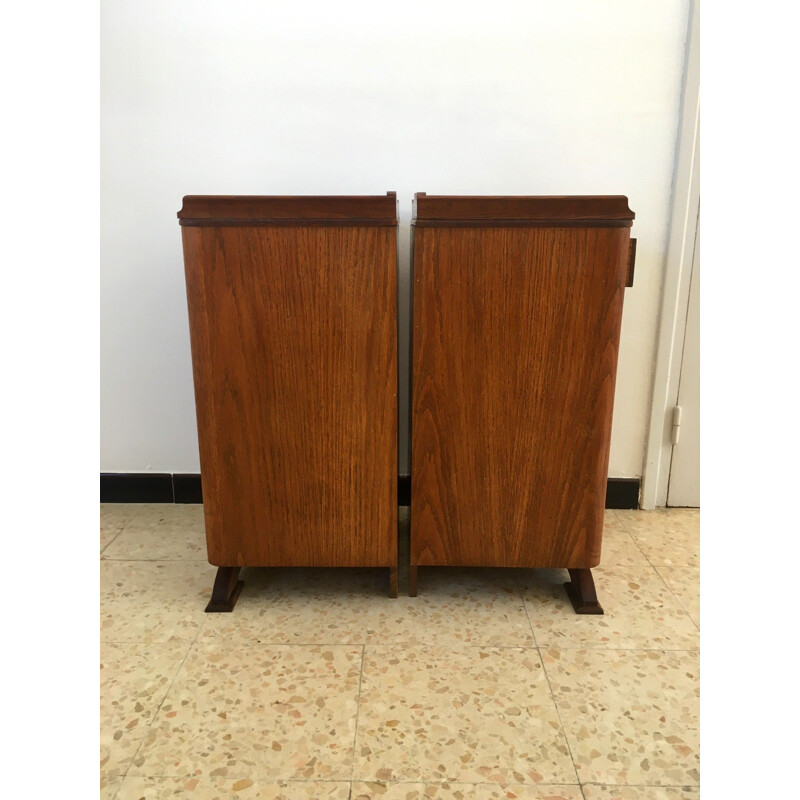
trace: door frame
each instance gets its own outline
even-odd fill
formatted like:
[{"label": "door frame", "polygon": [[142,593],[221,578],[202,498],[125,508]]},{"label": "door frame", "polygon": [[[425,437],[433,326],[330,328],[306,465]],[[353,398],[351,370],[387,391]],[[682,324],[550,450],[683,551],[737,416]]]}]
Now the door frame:
[{"label": "door frame", "polygon": [[688,306],[689,290],[700,204],[699,160],[700,70],[699,47],[699,2],[692,0],[689,11],[683,91],[678,136],[668,243],[663,275],[660,315],[656,351],[650,414],[642,473],[641,508],[650,509],[666,506],[672,448],[672,425],[671,410],[677,403],[682,355]]},{"label": "door frame", "polygon": [[[700,225],[699,220],[693,251],[694,255],[689,280],[690,287],[680,369],[677,404],[682,407],[686,430],[680,429],[682,446],[672,445],[667,487],[666,504],[670,507],[699,507],[699,464],[700,459],[699,422],[700,413],[699,398],[699,373],[687,365],[687,359],[699,367],[699,352],[686,351],[688,347],[699,347],[700,275],[699,250],[700,244]],[[694,485],[695,481],[698,493],[689,492],[687,483]],[[698,395],[695,399],[692,391],[695,381]],[[698,439],[694,442],[692,434],[696,431]],[[698,472],[694,475],[695,466]]]}]

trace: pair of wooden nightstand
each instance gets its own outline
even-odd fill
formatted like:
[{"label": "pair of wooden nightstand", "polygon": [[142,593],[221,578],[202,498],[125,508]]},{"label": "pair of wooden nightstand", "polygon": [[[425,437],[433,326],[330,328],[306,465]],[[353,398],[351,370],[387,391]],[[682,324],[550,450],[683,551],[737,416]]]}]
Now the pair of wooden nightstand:
[{"label": "pair of wooden nightstand", "polygon": [[[418,192],[413,205],[410,594],[415,595],[419,566],[563,567],[571,571],[567,591],[578,613],[601,613],[589,569],[599,564],[615,379],[624,289],[631,282],[635,241],[629,238],[633,217],[625,197],[491,197],[429,196]],[[397,596],[398,350],[397,317],[397,200],[391,192],[385,196],[323,197],[186,196],[178,216],[182,227],[209,562],[219,567],[208,611],[232,611],[242,585],[238,573],[243,566],[388,567],[391,596]]]}]

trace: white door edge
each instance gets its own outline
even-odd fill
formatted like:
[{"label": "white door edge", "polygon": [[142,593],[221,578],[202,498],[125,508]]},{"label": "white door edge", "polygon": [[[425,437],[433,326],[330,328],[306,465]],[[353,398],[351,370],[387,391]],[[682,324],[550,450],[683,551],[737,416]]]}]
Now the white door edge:
[{"label": "white door edge", "polygon": [[651,405],[642,475],[640,507],[648,509],[666,506],[672,448],[671,441],[671,410],[677,402],[693,254],[698,220],[700,196],[699,171],[699,120],[700,114],[699,63],[699,3],[694,0],[690,5],[687,38],[686,63],[680,127],[678,137],[669,237],[663,275],[660,313],[651,398]]}]

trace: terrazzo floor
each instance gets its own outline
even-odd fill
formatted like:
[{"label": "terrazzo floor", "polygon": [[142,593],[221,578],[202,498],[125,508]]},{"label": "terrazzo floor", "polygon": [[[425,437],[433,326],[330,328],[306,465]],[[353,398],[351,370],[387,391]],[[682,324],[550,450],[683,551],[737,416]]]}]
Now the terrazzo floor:
[{"label": "terrazzo floor", "polygon": [[[242,570],[246,585],[233,614],[204,614],[216,570],[206,562],[202,506],[101,504],[101,797],[105,800],[238,800],[373,800],[684,800],[699,798],[699,510],[606,511],[602,566],[593,571],[605,616],[575,616],[562,588],[566,570],[420,569],[418,598],[407,598],[407,570],[401,569],[400,598],[387,598],[387,570]],[[401,509],[401,564],[407,551],[407,517]]]}]

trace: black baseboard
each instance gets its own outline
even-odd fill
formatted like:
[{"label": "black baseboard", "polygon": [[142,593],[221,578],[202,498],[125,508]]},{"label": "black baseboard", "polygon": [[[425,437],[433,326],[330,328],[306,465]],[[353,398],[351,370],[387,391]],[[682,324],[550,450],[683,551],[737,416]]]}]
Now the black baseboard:
[{"label": "black baseboard", "polygon": [[199,474],[141,473],[100,473],[100,501],[106,503],[185,503],[198,504],[202,503],[201,479]]},{"label": "black baseboard", "polygon": [[100,502],[115,503],[174,503],[173,476],[167,473],[100,473]]},{"label": "black baseboard", "polygon": [[179,474],[177,473],[173,475],[174,502],[181,504],[200,504],[203,502],[202,495],[201,476],[198,474]]},{"label": "black baseboard", "polygon": [[607,482],[607,487],[605,509],[639,509],[640,478],[609,478]]},{"label": "black baseboard", "polygon": [[[106,503],[202,503],[202,493],[201,478],[199,474],[139,473],[100,473],[100,501]],[[640,482],[639,478],[608,478],[605,508],[611,509],[638,509]],[[411,484],[410,475],[399,475],[398,480],[398,506],[410,506]]]}]

